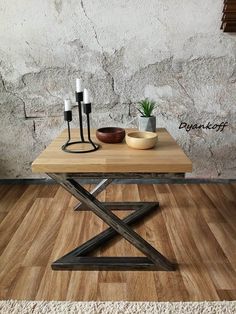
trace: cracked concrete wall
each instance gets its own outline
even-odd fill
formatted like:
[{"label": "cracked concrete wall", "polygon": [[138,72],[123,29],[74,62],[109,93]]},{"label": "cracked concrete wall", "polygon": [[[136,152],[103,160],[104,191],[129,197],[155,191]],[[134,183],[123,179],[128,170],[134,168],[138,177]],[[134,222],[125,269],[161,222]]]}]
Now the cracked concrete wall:
[{"label": "cracked concrete wall", "polygon": [[[91,123],[93,127],[113,125],[122,127],[135,126],[137,113],[135,107],[140,98],[149,97],[157,101],[158,105],[155,112],[158,127],[166,127],[192,160],[194,165],[192,176],[199,177],[209,177],[236,178],[235,146],[236,52],[236,36],[222,33],[220,27],[223,0],[119,0],[70,0],[12,1],[2,0],[0,4],[0,94],[1,129],[0,134],[0,178],[37,177],[30,170],[31,162],[65,126],[63,119],[63,99],[69,96],[74,100],[75,78],[82,77],[92,96],[93,102],[93,114]],[[210,130],[192,130],[188,132],[179,128],[181,121],[192,123],[200,123],[228,121],[229,126],[221,133]]]}]

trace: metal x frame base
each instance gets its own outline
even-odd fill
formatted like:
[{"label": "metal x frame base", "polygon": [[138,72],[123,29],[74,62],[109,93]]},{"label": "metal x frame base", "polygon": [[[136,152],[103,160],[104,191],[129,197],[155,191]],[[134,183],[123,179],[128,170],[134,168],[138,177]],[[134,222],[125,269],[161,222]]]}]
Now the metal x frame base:
[{"label": "metal x frame base", "polygon": [[[175,266],[165,257],[133,230],[130,225],[136,222],[155,209],[159,207],[159,202],[131,202],[121,203],[107,202],[103,203],[97,200],[95,196],[99,194],[105,187],[112,182],[112,179],[105,179],[90,193],[79,184],[73,177],[62,174],[51,173],[47,174],[62,186],[81,202],[76,206],[76,210],[90,210],[94,213],[110,226],[105,230],[70,252],[51,264],[53,270],[86,270],[109,269],[136,270],[134,269],[153,270],[160,270],[171,271],[175,270]],[[133,245],[147,257],[101,257],[85,256],[87,255],[113,238],[118,233]],[[137,209],[123,219],[118,218],[110,209]]]}]

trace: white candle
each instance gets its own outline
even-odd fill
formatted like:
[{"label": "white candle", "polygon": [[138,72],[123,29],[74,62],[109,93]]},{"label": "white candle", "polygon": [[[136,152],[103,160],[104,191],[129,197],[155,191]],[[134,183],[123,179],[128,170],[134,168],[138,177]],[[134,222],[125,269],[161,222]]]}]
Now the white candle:
[{"label": "white candle", "polygon": [[82,92],[82,79],[78,78],[76,80],[76,90],[77,94],[78,92]]},{"label": "white candle", "polygon": [[65,107],[64,111],[71,111],[72,105],[71,107],[71,103],[69,99],[65,99],[64,101]]},{"label": "white candle", "polygon": [[86,104],[90,103],[89,94],[87,89],[84,89],[83,97],[83,101],[85,105]]}]

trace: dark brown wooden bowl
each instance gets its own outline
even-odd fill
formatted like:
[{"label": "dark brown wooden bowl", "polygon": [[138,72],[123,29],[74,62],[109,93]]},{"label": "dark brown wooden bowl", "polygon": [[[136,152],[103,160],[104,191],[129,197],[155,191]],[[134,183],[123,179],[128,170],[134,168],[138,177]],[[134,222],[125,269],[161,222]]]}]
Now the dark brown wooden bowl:
[{"label": "dark brown wooden bowl", "polygon": [[102,142],[107,143],[121,143],[123,140],[125,136],[125,131],[123,128],[113,127],[103,127],[105,128],[101,128],[97,129],[96,133],[96,137]]}]

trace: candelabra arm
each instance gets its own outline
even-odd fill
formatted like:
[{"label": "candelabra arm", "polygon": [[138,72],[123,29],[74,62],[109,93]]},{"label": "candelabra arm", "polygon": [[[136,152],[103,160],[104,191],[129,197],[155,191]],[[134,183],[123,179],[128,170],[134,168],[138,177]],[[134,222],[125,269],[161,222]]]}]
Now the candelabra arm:
[{"label": "candelabra arm", "polygon": [[79,121],[80,136],[81,142],[85,142],[83,132],[82,111],[82,104],[81,104],[83,100],[83,92],[75,92],[76,101],[78,104]]},{"label": "candelabra arm", "polygon": [[78,102],[79,119],[80,134],[81,142],[84,142],[83,128],[82,117],[81,102]]},{"label": "candelabra arm", "polygon": [[87,125],[88,139],[89,141],[96,150],[97,148],[96,146],[91,139],[90,130],[90,126],[89,113],[86,114],[87,118]]},{"label": "candelabra arm", "polygon": [[68,139],[67,143],[70,142],[71,138],[71,132],[70,127],[70,123],[71,122],[67,121],[68,131]]}]

